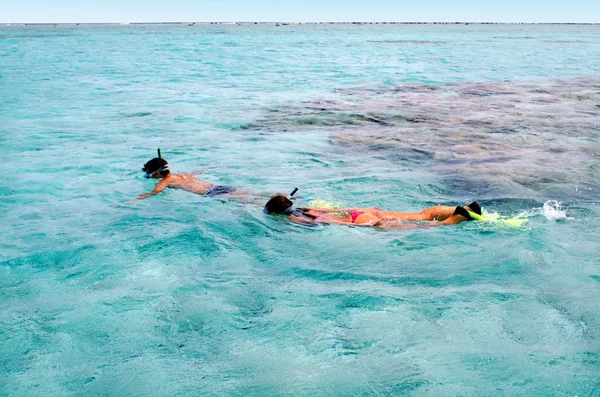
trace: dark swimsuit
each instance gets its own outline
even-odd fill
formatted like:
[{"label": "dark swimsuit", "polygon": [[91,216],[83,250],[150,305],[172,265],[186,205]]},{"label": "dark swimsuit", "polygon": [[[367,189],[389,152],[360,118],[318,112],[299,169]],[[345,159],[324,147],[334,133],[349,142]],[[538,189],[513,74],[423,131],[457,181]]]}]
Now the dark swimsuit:
[{"label": "dark swimsuit", "polygon": [[209,196],[216,196],[225,194],[229,194],[237,190],[237,189],[231,186],[217,185],[209,189],[207,193],[204,195]]}]

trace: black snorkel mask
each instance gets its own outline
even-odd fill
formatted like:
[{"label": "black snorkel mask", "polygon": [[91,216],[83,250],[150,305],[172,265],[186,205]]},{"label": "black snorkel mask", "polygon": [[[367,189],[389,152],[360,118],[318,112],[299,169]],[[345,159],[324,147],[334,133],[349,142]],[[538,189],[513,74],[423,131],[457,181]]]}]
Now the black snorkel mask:
[{"label": "black snorkel mask", "polygon": [[[169,168],[167,164],[166,166],[162,167],[159,169],[149,174],[148,173],[144,173],[144,178],[149,179],[147,178],[151,178],[158,173],[168,170],[169,170]],[[145,171],[145,167],[143,170]]]}]

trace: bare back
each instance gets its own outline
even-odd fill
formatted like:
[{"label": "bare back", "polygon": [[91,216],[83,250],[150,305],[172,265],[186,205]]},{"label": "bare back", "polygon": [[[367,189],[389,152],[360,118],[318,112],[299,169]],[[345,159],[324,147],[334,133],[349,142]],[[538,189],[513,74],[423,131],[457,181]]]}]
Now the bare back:
[{"label": "bare back", "polygon": [[157,185],[158,188],[163,183],[166,185],[163,187],[175,188],[184,190],[201,195],[205,194],[215,185],[198,179],[192,174],[173,174],[160,181]]}]

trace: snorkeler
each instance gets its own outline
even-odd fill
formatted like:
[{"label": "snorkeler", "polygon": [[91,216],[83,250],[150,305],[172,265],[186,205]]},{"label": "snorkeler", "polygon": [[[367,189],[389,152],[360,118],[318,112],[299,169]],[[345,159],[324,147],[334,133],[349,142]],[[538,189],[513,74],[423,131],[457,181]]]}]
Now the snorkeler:
[{"label": "snorkeler", "polygon": [[[185,190],[196,194],[210,196],[237,196],[237,198],[249,192],[240,190],[230,186],[216,185],[198,179],[194,176],[202,173],[201,171],[187,174],[171,174],[169,169],[168,162],[161,157],[160,149],[158,149],[158,157],[152,159],[143,165],[143,169],[145,178],[161,179],[151,192],[142,194],[136,200],[142,200],[159,193],[166,188],[175,188]],[[136,202],[134,200],[128,203]]]},{"label": "snorkeler", "polygon": [[473,202],[465,207],[439,206],[431,207],[419,212],[412,213],[385,211],[375,208],[346,208],[333,210],[317,208],[293,208],[293,203],[287,196],[278,195],[268,201],[264,208],[267,213],[286,214],[292,222],[315,224],[315,223],[338,224],[368,226],[386,228],[412,228],[418,225],[402,223],[402,221],[418,222],[429,221],[420,226],[438,226],[456,224],[474,219],[471,213],[481,215],[481,209],[477,202]]}]

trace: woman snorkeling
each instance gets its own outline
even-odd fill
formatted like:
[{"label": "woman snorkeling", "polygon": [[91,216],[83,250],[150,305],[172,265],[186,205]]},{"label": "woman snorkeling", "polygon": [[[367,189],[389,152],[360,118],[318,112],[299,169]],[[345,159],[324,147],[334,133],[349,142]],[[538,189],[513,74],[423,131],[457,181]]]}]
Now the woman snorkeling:
[{"label": "woman snorkeling", "polygon": [[385,228],[413,228],[419,225],[402,223],[402,221],[417,222],[427,222],[420,226],[438,226],[456,224],[474,219],[469,212],[481,215],[481,208],[477,202],[473,202],[466,207],[440,206],[431,207],[418,212],[402,212],[384,211],[378,208],[350,208],[336,209],[310,208],[293,208],[293,202],[286,196],[278,195],[268,201],[264,208],[267,213],[282,214],[287,215],[293,222],[355,225]]}]

